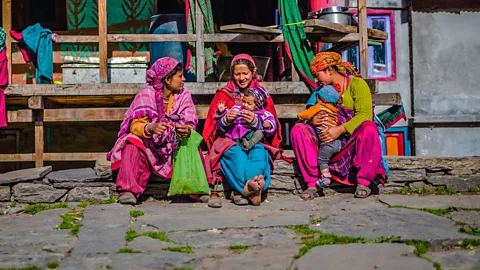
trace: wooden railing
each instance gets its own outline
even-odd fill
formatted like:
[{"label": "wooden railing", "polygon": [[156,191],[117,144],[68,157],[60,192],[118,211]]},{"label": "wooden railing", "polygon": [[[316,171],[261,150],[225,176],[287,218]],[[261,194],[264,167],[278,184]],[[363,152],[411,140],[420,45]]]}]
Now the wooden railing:
[{"label": "wooden railing", "polygon": [[[99,36],[89,35],[59,35],[56,39],[57,43],[99,43],[99,58],[100,80],[103,84],[108,82],[107,62],[108,42],[196,42],[196,50],[197,82],[205,82],[205,76],[204,72],[197,72],[204,70],[205,62],[204,50],[205,42],[247,42],[251,43],[264,42],[284,42],[281,30],[258,27],[261,31],[253,31],[254,34],[231,33],[215,34],[204,34],[203,27],[204,18],[197,1],[195,1],[196,19],[196,34],[165,34],[161,35],[149,34],[108,34],[107,27],[107,9],[106,0],[98,0],[98,14]],[[315,33],[315,27],[318,26],[314,21],[305,23],[307,33],[311,33],[313,38],[324,37],[325,42],[348,42],[356,44],[359,42],[360,50],[360,66],[365,78],[368,77],[368,39],[369,35],[377,36],[382,38],[385,33],[374,29],[367,29],[366,12],[366,0],[358,0],[359,27],[347,26],[325,22],[321,25],[326,32]],[[7,34],[6,41],[7,59],[8,57],[9,82],[11,82],[12,62],[12,43],[15,43],[9,34],[12,24],[12,17],[11,0],[2,0],[2,7],[3,17],[2,19],[3,27]],[[299,78],[294,73],[292,78]],[[295,68],[292,68],[292,72],[295,72]]]}]

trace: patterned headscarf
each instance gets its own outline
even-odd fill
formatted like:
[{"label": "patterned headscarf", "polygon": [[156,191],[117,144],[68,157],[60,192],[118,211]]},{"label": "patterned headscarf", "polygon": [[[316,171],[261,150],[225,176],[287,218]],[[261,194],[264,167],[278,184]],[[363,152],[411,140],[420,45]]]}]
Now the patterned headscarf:
[{"label": "patterned headscarf", "polygon": [[340,54],[335,52],[320,52],[313,58],[310,64],[310,70],[312,75],[314,75],[318,72],[323,70],[331,66],[335,66],[340,74],[341,73],[345,77],[351,75],[357,77],[362,77],[354,67],[352,63],[348,62],[343,62]]},{"label": "patterned headscarf", "polygon": [[154,88],[155,90],[160,91],[163,87],[162,79],[170,73],[179,63],[179,61],[173,58],[169,57],[164,57],[158,59],[151,67],[151,68],[147,70],[146,75],[146,82]]},{"label": "patterned headscarf", "polygon": [[252,93],[255,99],[255,102],[256,110],[260,110],[264,109],[265,104],[268,97],[268,95],[263,89],[259,88],[249,88],[248,91]]},{"label": "patterned headscarf", "polygon": [[4,27],[0,27],[0,52],[4,50],[6,45],[6,34],[4,29],[2,28]]}]

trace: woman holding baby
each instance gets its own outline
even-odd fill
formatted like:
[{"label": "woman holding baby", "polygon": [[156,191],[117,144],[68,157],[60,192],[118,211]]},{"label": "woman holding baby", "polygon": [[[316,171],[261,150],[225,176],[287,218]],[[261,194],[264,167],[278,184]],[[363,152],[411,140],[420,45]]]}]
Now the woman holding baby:
[{"label": "woman holding baby", "polygon": [[[378,130],[373,120],[372,99],[369,87],[353,67],[351,63],[343,62],[340,54],[333,52],[321,52],[315,56],[310,65],[310,70],[321,90],[316,91],[320,97],[324,93],[326,98],[335,96],[325,91],[321,91],[323,87],[334,86],[330,87],[338,92],[338,98],[335,102],[338,109],[337,118],[332,122],[332,114],[320,109],[322,100],[318,98],[318,104],[309,108],[298,117],[303,121],[295,125],[291,131],[292,146],[299,165],[300,171],[306,184],[307,188],[301,196],[304,200],[312,200],[318,191],[329,184],[331,180],[347,185],[356,186],[355,197],[360,198],[367,198],[371,192],[369,186],[385,179],[385,171],[382,161],[382,152]],[[325,156],[318,149],[327,149],[330,153],[330,159],[325,167],[320,166],[325,160]],[[340,142],[338,149],[333,149],[336,141]]]},{"label": "woman holding baby", "polygon": [[262,192],[268,188],[270,182],[271,162],[276,158],[281,157],[281,153],[278,148],[282,139],[280,127],[272,99],[265,89],[261,86],[257,78],[255,63],[251,56],[244,54],[238,54],[231,62],[231,80],[223,87],[217,91],[210,106],[202,134],[208,148],[207,160],[210,185],[222,181],[223,177],[233,189],[231,199],[237,205],[248,205],[250,201],[253,205],[260,206],[262,199]]}]

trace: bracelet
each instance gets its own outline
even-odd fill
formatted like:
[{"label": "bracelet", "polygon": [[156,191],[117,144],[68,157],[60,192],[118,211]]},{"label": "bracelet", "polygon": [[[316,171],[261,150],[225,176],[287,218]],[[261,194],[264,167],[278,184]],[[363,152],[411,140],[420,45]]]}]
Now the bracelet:
[{"label": "bracelet", "polygon": [[151,132],[148,130],[148,126],[151,124],[146,124],[144,128],[145,135],[149,136],[153,136],[153,132]]}]

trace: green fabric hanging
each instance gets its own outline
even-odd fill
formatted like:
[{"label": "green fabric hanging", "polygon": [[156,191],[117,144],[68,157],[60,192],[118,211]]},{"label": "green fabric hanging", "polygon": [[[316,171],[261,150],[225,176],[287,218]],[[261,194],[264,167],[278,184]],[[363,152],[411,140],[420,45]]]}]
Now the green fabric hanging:
[{"label": "green fabric hanging", "polygon": [[311,60],[315,56],[311,48],[304,30],[304,26],[296,0],[279,0],[278,3],[280,10],[282,21],[283,34],[288,55],[293,62],[299,73],[310,87],[312,91],[317,87],[311,74],[309,66]]},{"label": "green fabric hanging", "polygon": [[[199,4],[201,10],[204,17],[204,34],[214,34],[214,24],[212,10],[210,0],[197,0]],[[187,10],[188,14],[187,34],[195,34],[196,30],[195,21],[196,23],[196,13],[195,0],[187,0]],[[213,48],[208,46],[205,44],[204,52],[205,58],[205,76],[208,76],[214,73],[215,52]],[[189,59],[188,72],[196,75],[196,61],[195,50],[196,46],[195,42],[188,42],[190,51]]]}]

